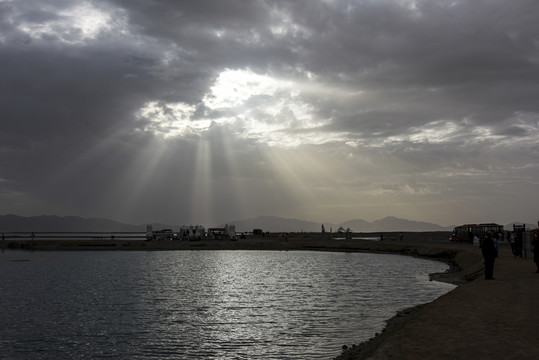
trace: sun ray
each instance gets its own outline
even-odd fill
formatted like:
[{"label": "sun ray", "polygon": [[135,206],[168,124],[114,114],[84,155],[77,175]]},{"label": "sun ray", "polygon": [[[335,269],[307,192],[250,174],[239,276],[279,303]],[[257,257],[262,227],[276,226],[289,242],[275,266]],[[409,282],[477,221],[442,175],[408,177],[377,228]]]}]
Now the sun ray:
[{"label": "sun ray", "polygon": [[210,142],[204,139],[199,139],[197,143],[197,148],[195,156],[196,160],[195,159],[194,169],[186,169],[186,171],[191,172],[191,170],[193,179],[192,188],[187,191],[190,194],[189,209],[191,209],[192,215],[190,221],[194,221],[194,219],[200,219],[200,222],[206,222],[212,218],[212,202],[214,197],[212,183],[212,167],[211,144]]},{"label": "sun ray", "polygon": [[[296,167],[298,164],[298,160],[292,152],[273,149],[267,149],[265,156],[266,161],[269,163],[276,180],[280,182],[288,198],[293,199],[292,202],[301,206],[308,206],[313,203],[314,197],[312,193],[309,189],[308,180],[304,178],[300,171]],[[286,209],[290,211],[294,209]]]},{"label": "sun ray", "polygon": [[248,201],[244,191],[244,184],[237,161],[237,157],[232,146],[233,139],[225,136],[221,138],[222,149],[221,154],[223,157],[227,171],[227,177],[225,180],[228,184],[230,191],[228,195],[230,199],[229,203],[234,206],[236,212],[240,214],[244,213],[248,208]]},{"label": "sun ray", "polygon": [[[155,183],[156,174],[159,174],[162,166],[166,163],[165,156],[167,149],[165,145],[157,142],[140,151],[140,156],[134,158],[131,164],[126,164],[126,168],[124,173],[111,187],[109,191],[111,197],[118,193],[123,194],[122,198],[122,202],[118,209],[119,213],[123,214],[123,216],[128,216],[137,211],[136,209],[141,206],[154,207],[154,203],[145,202],[144,198],[148,196],[148,187]],[[125,185],[129,183],[127,190]],[[152,221],[155,219],[147,219]]]}]

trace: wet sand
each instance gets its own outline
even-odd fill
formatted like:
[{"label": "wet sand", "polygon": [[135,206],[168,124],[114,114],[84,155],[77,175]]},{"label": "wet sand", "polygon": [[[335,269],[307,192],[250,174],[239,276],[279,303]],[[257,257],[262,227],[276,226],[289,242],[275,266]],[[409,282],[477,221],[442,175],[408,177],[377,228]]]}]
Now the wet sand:
[{"label": "wet sand", "polygon": [[167,242],[121,241],[56,241],[52,240],[7,242],[1,244],[2,249],[9,248],[35,250],[192,250],[207,249],[230,250],[301,250],[393,253],[437,259],[452,264],[452,272],[434,275],[432,279],[456,283],[459,287],[430,303],[402,311],[389,321],[385,330],[370,340],[344,352],[335,358],[341,360],[375,359],[539,359],[539,274],[535,274],[535,265],[531,259],[514,258],[506,244],[502,245],[494,270],[495,280],[483,280],[483,266],[480,250],[464,244],[451,244],[443,242],[413,241],[406,242],[392,241],[377,242],[373,241],[314,239],[258,239],[231,241],[171,241]]}]

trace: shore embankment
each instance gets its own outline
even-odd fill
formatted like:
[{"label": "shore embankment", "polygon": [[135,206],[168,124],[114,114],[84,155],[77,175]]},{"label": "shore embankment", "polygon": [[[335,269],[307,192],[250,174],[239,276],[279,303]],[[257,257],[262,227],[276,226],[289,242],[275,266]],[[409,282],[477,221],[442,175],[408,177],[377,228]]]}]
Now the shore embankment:
[{"label": "shore embankment", "polygon": [[484,280],[482,270],[482,263],[476,264],[469,258],[480,259],[480,250],[461,245],[462,250],[456,256],[463,267],[461,271],[464,276],[461,280],[475,280],[462,282],[457,288],[430,303],[400,312],[393,318],[388,320],[386,329],[375,337],[341,354],[337,360],[385,359],[423,360],[429,359],[466,359],[483,360],[506,359],[539,359],[539,310],[539,274],[535,272],[535,265],[531,258],[514,257],[508,245],[502,244],[495,266],[494,275],[496,280]]}]

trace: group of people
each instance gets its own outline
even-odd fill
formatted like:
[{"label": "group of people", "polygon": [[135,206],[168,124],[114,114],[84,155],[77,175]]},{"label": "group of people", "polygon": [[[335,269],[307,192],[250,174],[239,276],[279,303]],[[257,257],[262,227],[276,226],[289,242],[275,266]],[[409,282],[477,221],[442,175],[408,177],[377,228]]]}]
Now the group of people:
[{"label": "group of people", "polygon": [[[479,245],[484,259],[485,271],[485,280],[493,280],[494,263],[496,258],[498,257],[498,236],[490,231],[481,242],[476,234],[473,240],[474,247]],[[522,257],[522,253],[523,243],[522,234],[518,234],[512,233],[509,239],[511,246],[512,252],[515,257]],[[534,254],[534,262],[536,265],[536,273],[539,273],[539,230],[535,230],[533,234],[531,245],[532,245],[532,251]]]}]

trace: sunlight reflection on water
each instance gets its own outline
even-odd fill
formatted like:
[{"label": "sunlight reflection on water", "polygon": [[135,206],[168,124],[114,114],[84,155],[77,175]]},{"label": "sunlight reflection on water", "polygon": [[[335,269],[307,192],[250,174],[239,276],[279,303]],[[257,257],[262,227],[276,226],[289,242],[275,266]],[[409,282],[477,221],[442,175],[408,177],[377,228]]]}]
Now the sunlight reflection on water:
[{"label": "sunlight reflection on water", "polygon": [[[0,346],[3,356],[18,358],[85,358],[108,357],[127,359],[206,359],[211,358],[234,359],[328,359],[338,355],[343,344],[356,344],[371,337],[385,326],[384,321],[403,308],[430,301],[454,288],[454,286],[429,280],[427,274],[447,270],[447,264],[397,255],[345,253],[265,251],[75,252],[7,252],[0,254],[0,270],[5,279],[0,284],[0,305],[4,312],[0,337]],[[9,261],[24,258],[25,262]]]}]

